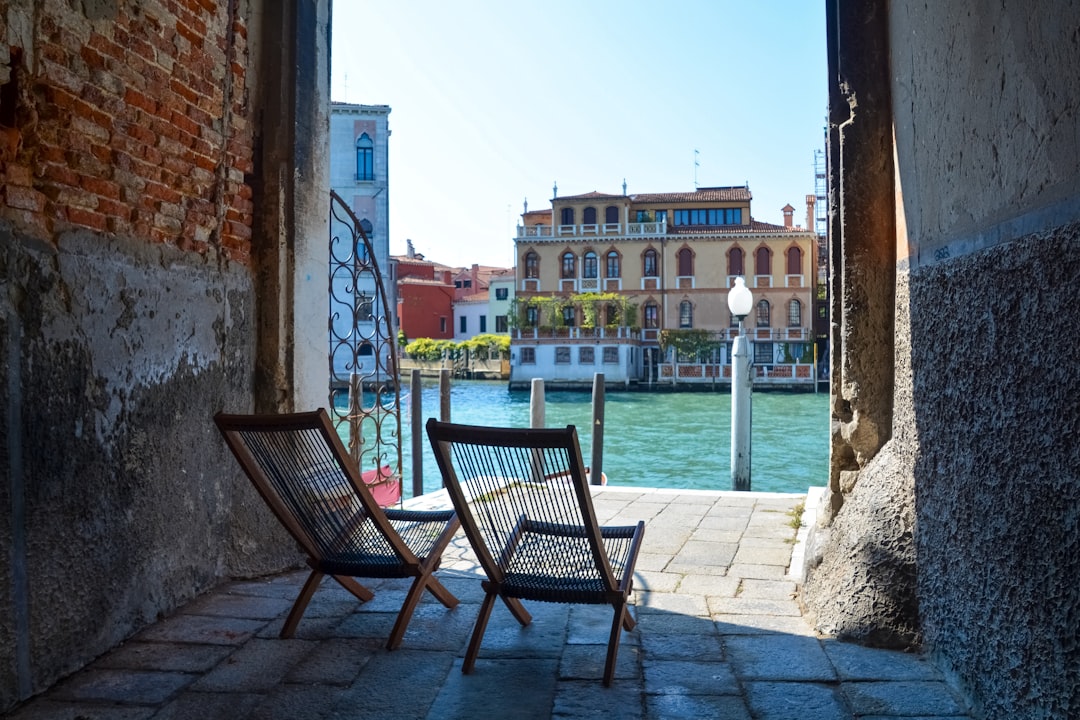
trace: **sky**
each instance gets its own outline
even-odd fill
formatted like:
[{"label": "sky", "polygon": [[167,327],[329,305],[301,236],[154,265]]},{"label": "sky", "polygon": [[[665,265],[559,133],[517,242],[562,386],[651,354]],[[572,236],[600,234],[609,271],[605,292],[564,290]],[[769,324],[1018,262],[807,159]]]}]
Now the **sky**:
[{"label": "sky", "polygon": [[407,238],[430,260],[453,266],[514,264],[514,239],[525,199],[530,210],[550,209],[556,183],[559,197],[591,192],[622,194],[625,179],[628,194],[691,191],[696,187],[750,184],[754,219],[782,225],[784,204],[795,206],[795,224],[805,224],[805,195],[814,193],[814,151],[823,151],[827,104],[824,3],[805,0],[754,2],[723,0],[455,0],[334,0],[331,53],[331,100],[389,107],[389,221],[391,254],[405,254]]}]

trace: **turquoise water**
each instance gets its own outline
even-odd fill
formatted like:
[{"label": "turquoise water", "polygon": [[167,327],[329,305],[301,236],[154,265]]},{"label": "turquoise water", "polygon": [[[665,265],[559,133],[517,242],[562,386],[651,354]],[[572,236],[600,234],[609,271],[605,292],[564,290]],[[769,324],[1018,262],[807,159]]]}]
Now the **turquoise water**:
[{"label": "turquoise water", "polygon": [[[611,485],[689,489],[730,490],[730,395],[726,393],[651,393],[607,391],[606,395],[603,469]],[[827,394],[759,392],[753,395],[751,475],[751,490],[775,492],[805,492],[808,487],[827,484],[829,418]],[[527,427],[529,422],[529,392],[510,392],[504,382],[454,380],[451,385],[451,421],[465,424]],[[546,426],[576,425],[585,463],[591,463],[591,393],[548,391],[546,395]],[[411,497],[412,477],[410,399],[403,393],[402,408],[404,496]],[[437,466],[425,436],[423,459],[425,493],[442,486]],[[425,381],[421,397],[423,420],[440,413],[437,380]]]}]

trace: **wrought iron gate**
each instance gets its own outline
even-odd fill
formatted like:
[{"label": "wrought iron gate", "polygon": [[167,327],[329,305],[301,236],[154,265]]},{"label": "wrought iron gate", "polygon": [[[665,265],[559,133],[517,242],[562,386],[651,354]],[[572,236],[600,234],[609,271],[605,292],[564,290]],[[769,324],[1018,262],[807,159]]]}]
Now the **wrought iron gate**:
[{"label": "wrought iron gate", "polygon": [[400,500],[402,467],[400,397],[396,342],[390,304],[374,250],[361,222],[337,193],[331,190],[329,261],[329,330],[330,402],[331,412],[354,460],[381,504],[391,504]]}]

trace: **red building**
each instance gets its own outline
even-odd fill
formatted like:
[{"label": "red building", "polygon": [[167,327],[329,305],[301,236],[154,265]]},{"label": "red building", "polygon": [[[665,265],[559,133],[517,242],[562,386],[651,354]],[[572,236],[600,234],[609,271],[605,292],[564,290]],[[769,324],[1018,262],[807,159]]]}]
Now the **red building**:
[{"label": "red building", "polygon": [[454,339],[453,317],[453,302],[455,298],[454,269],[424,259],[423,255],[411,252],[411,242],[409,255],[392,257],[397,265],[397,313],[399,328],[409,340],[419,338]]}]

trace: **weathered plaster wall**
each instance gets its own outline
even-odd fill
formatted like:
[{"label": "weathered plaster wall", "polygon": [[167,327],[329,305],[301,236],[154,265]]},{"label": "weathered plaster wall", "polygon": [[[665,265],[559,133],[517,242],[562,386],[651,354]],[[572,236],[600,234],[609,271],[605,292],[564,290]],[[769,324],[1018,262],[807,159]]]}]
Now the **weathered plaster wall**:
[{"label": "weathered plaster wall", "polygon": [[[250,407],[254,301],[249,274],[241,266],[225,270],[171,247],[104,239],[86,231],[65,235],[54,245],[26,241],[5,227],[0,230],[0,286],[10,303],[4,317],[0,356],[8,359],[5,434],[8,448],[17,448],[22,460],[9,470],[4,488],[9,498],[19,493],[23,507],[17,518],[5,511],[9,537],[22,536],[20,557],[5,556],[3,586],[23,598],[28,616],[5,626],[2,646],[12,652],[3,671],[4,705],[14,699],[5,693],[16,688],[16,648],[30,664],[33,691],[74,669],[225,576],[271,571],[296,561],[295,550],[261,509],[261,502],[243,479],[221,469],[232,467],[210,419],[210,409]],[[15,579],[16,567],[26,578]]]},{"label": "weathered plaster wall", "polygon": [[295,0],[54,2],[17,0],[0,4],[0,357],[6,381],[0,386],[0,428],[0,711],[44,688],[224,578],[276,570],[298,562],[297,550],[244,479],[211,423],[213,412],[309,408],[326,400],[325,310],[326,277],[327,195],[325,158],[329,3]]},{"label": "weathered plaster wall", "polygon": [[914,469],[919,604],[925,645],[968,691],[985,717],[1080,718],[1080,488],[1080,373],[1074,356],[1080,343],[1080,316],[1075,312],[1080,265],[1080,60],[1080,5],[1063,1],[1043,3],[894,3],[891,17],[898,166],[910,249],[910,344],[912,388],[910,411],[894,417],[917,450]]},{"label": "weathered plaster wall", "polygon": [[[841,148],[875,165],[893,138],[897,259],[891,363],[894,369],[889,441],[843,490],[845,499],[827,531],[807,587],[821,623],[870,642],[904,625],[896,619],[918,617],[914,635],[967,694],[976,712],[988,718],[1080,718],[1080,469],[1079,373],[1074,357],[1080,344],[1080,318],[1075,311],[1080,270],[1080,131],[1080,6],[1064,1],[1031,4],[968,1],[955,3],[887,3],[892,130]],[[860,272],[867,241],[843,228],[833,237],[835,265],[845,279]],[[905,580],[896,563],[874,563],[907,543],[913,550],[913,573]],[[842,21],[838,57],[856,62],[877,62],[875,55],[845,45]],[[875,357],[876,348],[844,344],[842,354],[865,353],[864,364]],[[857,309],[841,302],[834,306],[842,326]],[[866,5],[842,0],[839,17],[850,16]],[[907,616],[880,612],[888,604],[907,609]],[[842,185],[841,209],[853,199],[847,185]],[[837,88],[848,87],[840,71]],[[914,520],[904,528],[910,507]]]}]

